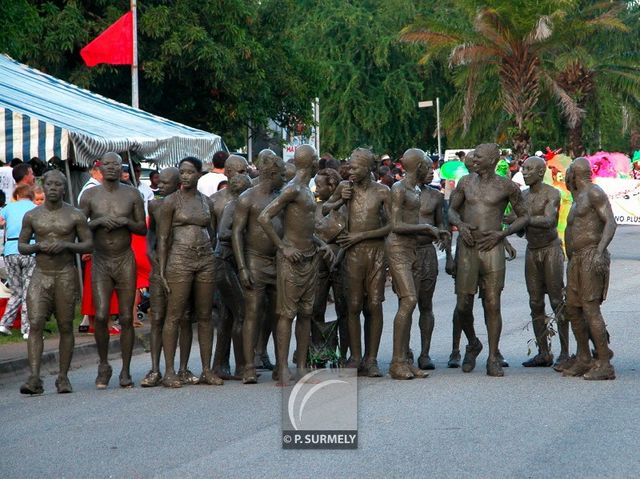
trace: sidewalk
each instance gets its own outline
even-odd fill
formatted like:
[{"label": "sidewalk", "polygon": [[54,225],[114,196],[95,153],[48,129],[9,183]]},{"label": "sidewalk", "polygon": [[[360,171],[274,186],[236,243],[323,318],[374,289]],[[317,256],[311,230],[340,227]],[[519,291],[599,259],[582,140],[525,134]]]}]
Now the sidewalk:
[{"label": "sidewalk", "polygon": [[[28,374],[29,366],[27,355],[27,341],[10,343],[0,346],[0,376],[11,375],[21,375]],[[72,369],[92,361],[97,362],[98,358],[97,349],[93,335],[79,333],[75,331],[75,345],[72,362]],[[45,339],[42,360],[42,375],[51,374],[57,372],[59,363],[58,337]],[[139,354],[148,350],[150,329],[150,321],[145,321],[142,327],[135,329],[136,341],[134,347],[134,354]],[[120,336],[111,336],[109,344],[109,355],[120,356]]]}]

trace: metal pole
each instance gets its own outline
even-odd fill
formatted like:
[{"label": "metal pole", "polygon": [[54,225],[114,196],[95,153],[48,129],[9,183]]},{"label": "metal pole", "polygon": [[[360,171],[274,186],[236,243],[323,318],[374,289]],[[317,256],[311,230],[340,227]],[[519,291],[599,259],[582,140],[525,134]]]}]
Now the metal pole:
[{"label": "metal pole", "polygon": [[130,170],[130,178],[135,188],[138,188],[138,183],[135,177],[134,168],[134,166],[131,157],[131,153],[128,149],[127,154],[128,162]]},{"label": "metal pole", "polygon": [[440,114],[440,106],[439,97],[437,97],[436,100],[436,105],[437,125],[437,129],[438,151],[438,160],[440,161],[442,157],[441,156],[441,135]]},{"label": "metal pole", "polygon": [[[64,161],[65,165],[65,169],[69,191],[69,195],[70,203],[74,206],[79,206],[76,198],[73,191],[71,180],[71,176],[69,164],[70,159],[68,153],[66,161]],[[84,287],[83,281],[81,256],[79,254],[75,254],[76,267],[79,280],[80,298],[82,298],[84,293],[83,287]],[[73,150],[73,154],[74,158],[77,158],[76,149],[74,142],[70,142]]]},{"label": "metal pole", "polygon": [[248,161],[252,163],[253,156],[252,135],[252,125],[251,121],[249,121],[247,129],[247,151]]},{"label": "metal pole", "polygon": [[316,125],[315,128],[315,145],[316,151],[320,156],[320,117],[319,102],[319,98],[316,96],[314,106],[314,121]]},{"label": "metal pole", "polygon": [[131,68],[132,82],[132,106],[135,108],[139,108],[138,79],[138,57],[137,34],[137,9],[136,0],[131,0],[130,5],[131,5],[132,17],[133,41],[133,60]]}]

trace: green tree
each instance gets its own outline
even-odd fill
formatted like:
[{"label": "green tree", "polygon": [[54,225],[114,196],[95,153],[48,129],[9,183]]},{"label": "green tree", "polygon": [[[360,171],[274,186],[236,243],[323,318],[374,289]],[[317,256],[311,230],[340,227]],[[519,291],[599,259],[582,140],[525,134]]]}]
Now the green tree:
[{"label": "green tree", "polygon": [[[550,41],[552,47],[542,59],[547,63],[543,69],[544,79],[559,103],[567,131],[567,147],[569,154],[575,157],[586,153],[583,125],[587,117],[591,116],[596,123],[612,122],[601,115],[603,111],[619,110],[613,119],[618,127],[626,114],[627,121],[635,122],[640,105],[640,32],[637,27],[638,15],[627,8],[627,2],[596,2],[584,0],[577,3],[567,16],[557,19],[553,27],[554,33]],[[598,140],[600,144],[602,130],[598,129]]]},{"label": "green tree", "polygon": [[[511,139],[516,158],[528,153],[531,147],[531,129],[536,117],[539,98],[542,90],[540,80],[541,54],[549,44],[547,40],[552,36],[552,20],[565,14],[563,9],[571,6],[572,2],[568,0],[557,1],[543,0],[533,2],[526,0],[458,0],[440,3],[440,13],[438,17],[418,17],[401,31],[403,41],[426,46],[426,52],[422,61],[427,62],[434,58],[448,60],[450,66],[456,69],[456,97],[447,111],[448,117],[457,116],[462,118],[462,135],[468,133],[472,127],[472,121],[482,114],[481,122],[487,126],[500,127],[493,135],[497,137],[506,132]],[[501,116],[499,110],[506,114],[510,124],[500,121]]]},{"label": "green tree", "polygon": [[417,47],[398,43],[397,31],[421,10],[423,2],[407,0],[366,0],[355,2],[345,2],[341,0],[299,0],[291,15],[295,24],[296,38],[305,54],[318,65],[320,79],[316,96],[320,98],[320,119],[322,150],[345,158],[355,146],[372,146],[377,151],[399,155],[409,146],[417,145],[434,151],[436,142],[433,133],[435,129],[435,111],[420,112],[417,107],[418,100],[446,97],[451,91],[449,80],[438,65],[417,65],[421,53]]},{"label": "green tree", "polygon": [[[272,118],[285,125],[300,121],[310,121],[311,112],[309,107],[317,76],[310,60],[300,55],[288,29],[287,12],[295,2],[291,0],[271,0],[260,2],[253,0],[148,0],[138,5],[138,36],[140,71],[140,107],[148,111],[200,128],[221,134],[231,149],[243,146],[248,121],[260,126]],[[128,67],[103,65],[88,69],[80,59],[79,50],[129,9],[129,0],[70,0],[65,2],[14,0],[3,0],[2,4],[8,24],[12,18],[19,27],[0,33],[0,50],[8,52],[17,59],[68,81],[126,103],[130,102],[130,71]],[[21,11],[26,12],[25,22],[21,26],[17,19]]]}]

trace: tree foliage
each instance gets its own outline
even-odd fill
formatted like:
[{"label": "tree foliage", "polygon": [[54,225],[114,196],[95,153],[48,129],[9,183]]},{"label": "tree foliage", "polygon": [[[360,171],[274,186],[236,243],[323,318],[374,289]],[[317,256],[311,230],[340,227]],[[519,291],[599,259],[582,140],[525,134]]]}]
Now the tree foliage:
[{"label": "tree foliage", "polygon": [[[444,0],[428,2],[417,0],[144,0],[138,4],[141,108],[187,124],[221,134],[232,150],[244,145],[248,123],[261,127],[271,119],[284,126],[311,125],[311,101],[320,97],[322,150],[344,158],[355,146],[366,145],[397,156],[410,145],[436,151],[435,108],[418,110],[417,101],[440,98],[443,108],[444,144],[456,149],[487,141],[512,142],[520,149],[566,146],[573,150],[605,148],[627,150],[630,141],[640,141],[640,81],[638,75],[640,44],[640,4],[634,2],[583,0]],[[0,2],[0,52],[73,83],[126,103],[130,101],[130,75],[128,66],[85,67],[78,51],[129,9],[129,0],[4,0]]]},{"label": "tree foliage", "polygon": [[[143,109],[194,126],[221,134],[231,148],[242,147],[248,122],[259,125],[273,119],[285,125],[302,120],[311,121],[310,100],[315,90],[316,76],[312,62],[302,56],[289,35],[287,12],[295,2],[291,0],[260,2],[253,0],[146,0],[138,5],[138,34],[140,73],[140,105]],[[126,66],[100,66],[90,69],[84,65],[78,51],[129,9],[127,0],[107,1],[28,2],[24,0],[7,0],[2,6],[9,12],[18,12],[25,7],[30,14],[27,22],[0,37],[0,48],[19,60],[59,77],[126,103],[130,101],[130,72]]]},{"label": "tree foliage", "polygon": [[304,53],[319,66],[321,79],[318,91],[321,113],[321,137],[324,150],[344,158],[355,146],[368,145],[380,152],[386,151],[398,155],[407,147],[416,145],[434,150],[435,111],[420,113],[417,107],[417,101],[443,96],[451,88],[446,73],[436,65],[418,65],[419,49],[398,42],[397,33],[402,26],[416,15],[424,2],[405,0],[366,0],[355,2],[345,2],[341,0],[300,0],[295,11],[297,38],[301,43]]}]

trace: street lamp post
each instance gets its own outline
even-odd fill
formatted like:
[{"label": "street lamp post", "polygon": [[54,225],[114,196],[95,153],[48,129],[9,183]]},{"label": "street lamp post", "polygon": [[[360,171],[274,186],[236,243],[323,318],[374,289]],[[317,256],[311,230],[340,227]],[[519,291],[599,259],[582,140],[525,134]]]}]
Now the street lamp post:
[{"label": "street lamp post", "polygon": [[[441,160],[441,137],[440,114],[440,106],[439,97],[437,97],[435,102],[436,107],[437,125],[437,130],[438,152],[438,159]],[[432,100],[418,102],[418,108],[424,108],[433,107],[434,103]]]}]

